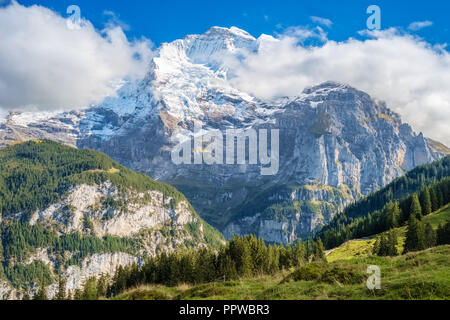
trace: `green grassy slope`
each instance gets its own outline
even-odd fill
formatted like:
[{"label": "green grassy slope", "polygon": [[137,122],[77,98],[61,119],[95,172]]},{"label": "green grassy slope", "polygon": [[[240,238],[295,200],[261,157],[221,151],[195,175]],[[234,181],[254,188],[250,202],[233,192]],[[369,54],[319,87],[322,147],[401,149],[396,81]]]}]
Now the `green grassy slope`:
[{"label": "green grassy slope", "polygon": [[[334,270],[335,277],[323,277],[315,280],[287,281],[290,277],[287,272],[276,276],[268,276],[237,281],[214,282],[191,287],[187,286],[170,287],[158,286],[145,286],[128,291],[114,298],[121,300],[168,300],[173,299],[190,300],[229,299],[233,300],[252,299],[274,300],[281,299],[349,299],[353,300],[362,299],[450,299],[450,280],[448,276],[450,272],[450,245],[433,248],[396,257],[379,257],[375,256],[359,257],[329,263],[327,267],[317,266],[319,270]],[[368,265],[378,265],[381,270],[381,290],[370,290],[365,286],[368,275],[366,272]],[[347,283],[336,276],[348,273],[353,275],[353,280]]]},{"label": "green grassy slope", "polygon": [[[330,262],[338,260],[367,256],[371,254],[376,237],[376,235],[368,238],[362,239],[351,240],[336,248],[327,251],[327,260]],[[450,221],[450,204],[422,218],[424,223],[430,223],[435,230],[440,225]],[[402,252],[405,239],[406,226],[395,229],[398,231],[399,239],[398,251]]]}]

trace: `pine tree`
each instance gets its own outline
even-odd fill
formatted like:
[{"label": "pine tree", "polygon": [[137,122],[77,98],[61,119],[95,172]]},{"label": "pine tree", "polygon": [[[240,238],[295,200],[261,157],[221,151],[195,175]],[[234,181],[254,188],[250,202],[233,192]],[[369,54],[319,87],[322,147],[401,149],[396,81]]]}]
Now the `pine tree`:
[{"label": "pine tree", "polygon": [[101,297],[106,297],[107,289],[108,278],[107,276],[102,274],[102,275],[99,279],[97,284],[97,288],[98,296]]},{"label": "pine tree", "polygon": [[437,244],[439,245],[443,245],[450,244],[450,222],[448,222],[444,225],[440,225],[437,232]]},{"label": "pine tree", "polygon": [[282,244],[280,244],[278,248],[278,249],[280,256],[280,268],[283,269],[289,269],[292,265],[292,253],[289,247],[287,248]]},{"label": "pine tree", "polygon": [[385,228],[388,229],[394,228],[398,226],[398,220],[400,219],[401,211],[399,207],[399,203],[396,201],[390,201],[385,207],[383,212],[386,220]]},{"label": "pine tree", "polygon": [[235,262],[232,259],[225,248],[222,248],[220,254],[219,252],[218,261],[219,276],[220,278],[229,279],[234,279],[238,278],[238,274],[237,274]]},{"label": "pine tree", "polygon": [[22,300],[30,300],[30,294],[29,296],[28,291],[26,291],[23,293]]},{"label": "pine tree", "polygon": [[315,250],[313,258],[313,261],[327,261],[324,252],[324,247],[322,242],[320,239],[316,242],[315,246]]},{"label": "pine tree", "polygon": [[436,246],[437,239],[436,232],[432,227],[430,223],[427,223],[425,227],[425,237],[426,247],[429,248]]},{"label": "pine tree", "polygon": [[304,245],[301,241],[302,240],[297,240],[297,241],[294,247],[293,248],[293,260],[294,266],[302,266],[306,261],[306,249]]},{"label": "pine tree", "polygon": [[410,216],[412,216],[419,220],[423,219],[422,218],[422,210],[418,197],[416,193],[414,193],[411,198],[411,204],[409,214],[410,212]]},{"label": "pine tree", "polygon": [[427,215],[431,213],[432,211],[432,205],[430,197],[430,192],[428,187],[424,187],[420,195],[420,202],[422,210],[422,214],[425,215]]},{"label": "pine tree", "polygon": [[42,280],[39,288],[38,292],[34,295],[33,300],[48,300],[47,290],[46,288],[46,284],[45,280]]},{"label": "pine tree", "polygon": [[392,230],[388,233],[387,237],[388,243],[387,248],[388,246],[387,255],[390,256],[397,256],[398,254],[397,246],[398,244],[398,236],[396,230]]},{"label": "pine tree", "polygon": [[380,256],[387,256],[388,254],[388,242],[385,234],[383,234],[379,237],[380,239],[378,253],[376,253]]},{"label": "pine tree", "polygon": [[381,237],[378,236],[375,241],[374,246],[372,250],[372,253],[376,255],[379,255],[380,250],[381,246]]},{"label": "pine tree", "polygon": [[425,234],[424,229],[422,223],[415,218],[412,214],[408,221],[407,230],[404,249],[404,253],[425,249]]},{"label": "pine tree", "polygon": [[82,300],[97,300],[98,298],[97,284],[97,280],[95,277],[91,277],[85,282],[83,291],[81,297]]},{"label": "pine tree", "polygon": [[245,238],[238,237],[234,237],[229,243],[229,250],[231,258],[235,262],[236,266],[236,270],[239,276],[250,276],[252,272],[252,266],[250,246],[249,245]]},{"label": "pine tree", "polygon": [[441,189],[442,188],[438,188],[437,193],[437,201],[439,205],[439,208],[445,205],[444,195]]},{"label": "pine tree", "polygon": [[279,271],[279,253],[275,246],[274,245],[270,245],[267,250],[267,254],[266,273],[268,274],[272,274]]},{"label": "pine tree", "polygon": [[82,293],[81,289],[75,289],[75,291],[73,299],[76,300],[82,300],[83,298],[83,291]]},{"label": "pine tree", "polygon": [[432,187],[430,190],[430,194],[431,208],[432,212],[436,211],[444,204],[440,202],[436,192],[435,188]]},{"label": "pine tree", "polygon": [[58,289],[57,293],[55,297],[56,300],[65,300],[66,298],[66,281],[64,277],[60,276],[59,275],[58,285]]},{"label": "pine tree", "polygon": [[256,237],[252,236],[251,244],[251,253],[253,265],[253,274],[256,275],[263,274],[264,272],[264,261],[266,260],[267,254],[267,249],[266,247],[263,239],[256,239]]},{"label": "pine tree", "polygon": [[387,233],[388,234],[383,234],[377,237],[372,253],[381,256],[395,256],[398,254],[397,249],[398,240],[396,231],[392,230]]}]

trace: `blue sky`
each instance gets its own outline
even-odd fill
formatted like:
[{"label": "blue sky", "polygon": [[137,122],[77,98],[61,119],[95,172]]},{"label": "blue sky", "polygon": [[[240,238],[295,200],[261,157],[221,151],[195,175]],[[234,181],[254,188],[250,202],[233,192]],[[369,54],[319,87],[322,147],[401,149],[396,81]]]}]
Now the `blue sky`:
[{"label": "blue sky", "polygon": [[315,16],[330,19],[333,23],[332,27],[327,31],[329,39],[340,41],[353,37],[358,37],[357,31],[365,29],[367,17],[366,8],[372,4],[378,5],[382,12],[382,30],[391,27],[401,27],[407,29],[411,22],[422,21],[431,21],[433,25],[414,32],[431,43],[444,43],[449,41],[450,18],[450,2],[439,0],[413,1],[376,1],[372,0],[346,1],[323,0],[319,1],[272,1],[262,0],[256,1],[234,0],[220,1],[152,0],[148,1],[138,0],[117,1],[95,0],[43,0],[39,1],[27,0],[20,0],[19,3],[26,5],[39,4],[52,9],[66,17],[66,9],[69,5],[76,4],[81,8],[81,15],[92,22],[96,27],[101,29],[111,18],[105,11],[114,12],[117,18],[130,27],[126,32],[129,38],[139,38],[143,36],[150,39],[157,45],[163,42],[169,42],[189,34],[202,33],[210,27],[215,25],[227,27],[236,26],[250,32],[253,36],[258,36],[262,33],[271,34],[282,31],[285,27],[303,25],[314,25],[310,17]]}]

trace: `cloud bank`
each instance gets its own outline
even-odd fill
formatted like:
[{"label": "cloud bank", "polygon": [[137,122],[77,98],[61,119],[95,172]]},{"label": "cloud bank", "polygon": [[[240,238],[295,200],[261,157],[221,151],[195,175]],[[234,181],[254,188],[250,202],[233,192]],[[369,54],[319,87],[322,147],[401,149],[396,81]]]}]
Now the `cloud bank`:
[{"label": "cloud bank", "polygon": [[114,81],[127,77],[131,79],[143,76],[152,53],[150,49],[152,45],[150,41],[145,39],[129,42],[120,26],[110,24],[102,31],[97,31],[89,21],[82,20],[79,28],[68,28],[67,20],[53,11],[40,6],[26,7],[14,2],[8,6],[0,8],[0,110],[46,110],[79,109],[101,101],[105,96],[114,94]]},{"label": "cloud bank", "polygon": [[[367,92],[373,97],[387,102],[389,107],[402,115],[403,120],[411,124],[416,131],[420,131],[429,137],[450,145],[450,55],[444,46],[432,46],[421,39],[394,29],[372,32],[362,32],[366,37],[360,40],[355,39],[339,42],[326,39],[323,32],[312,32],[301,28],[294,32],[291,28],[287,33],[279,35],[275,39],[267,35],[260,38],[261,46],[258,53],[247,53],[244,59],[225,61],[233,77],[231,81],[235,86],[260,98],[267,99],[282,96],[296,96],[305,88],[329,80],[348,84]],[[323,39],[323,44],[314,46],[306,46],[302,44],[307,36]]]}]

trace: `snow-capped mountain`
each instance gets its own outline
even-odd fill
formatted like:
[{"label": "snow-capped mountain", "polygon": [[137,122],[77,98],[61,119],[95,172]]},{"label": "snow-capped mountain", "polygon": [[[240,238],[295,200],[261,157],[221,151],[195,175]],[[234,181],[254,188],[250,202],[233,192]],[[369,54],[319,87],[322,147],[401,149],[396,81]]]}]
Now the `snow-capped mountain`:
[{"label": "snow-capped mountain", "polygon": [[[228,238],[234,233],[242,234],[253,233],[269,241],[286,243],[309,235],[350,202],[383,186],[417,165],[435,160],[449,150],[435,147],[435,143],[417,134],[383,103],[377,101],[365,93],[344,84],[328,82],[306,89],[299,88],[299,96],[278,99],[274,101],[262,101],[234,87],[229,79],[234,76],[220,63],[224,57],[239,59],[247,52],[258,52],[266,43],[278,41],[272,37],[264,35],[256,39],[241,29],[213,27],[202,35],[191,35],[183,39],[161,45],[150,62],[147,77],[135,83],[123,82],[115,97],[109,97],[101,104],[83,111],[49,114],[12,113],[0,126],[0,142],[5,145],[21,140],[47,137],[83,148],[91,148],[102,151],[128,167],[148,174],[155,179],[171,183],[184,193],[201,216],[224,232]],[[275,176],[260,176],[260,165],[176,165],[171,161],[170,152],[173,146],[172,135],[179,130],[192,130],[196,124],[202,125],[205,130],[237,128],[280,129],[280,170]]]}]

